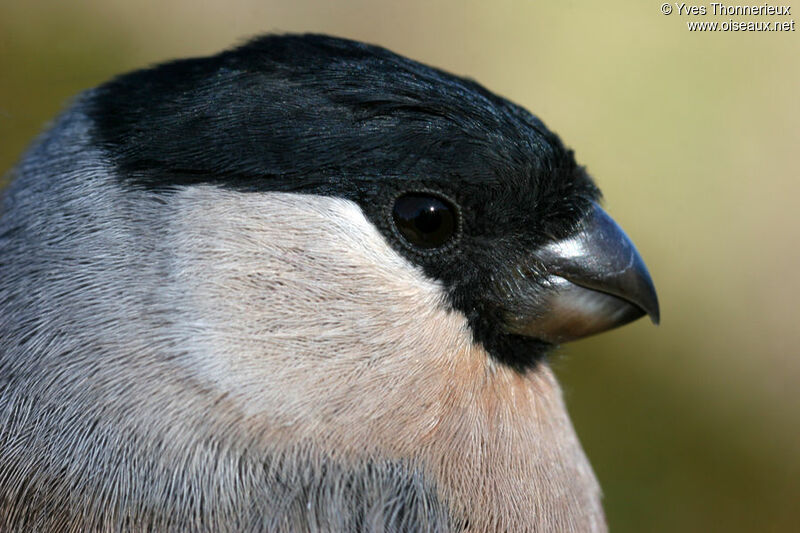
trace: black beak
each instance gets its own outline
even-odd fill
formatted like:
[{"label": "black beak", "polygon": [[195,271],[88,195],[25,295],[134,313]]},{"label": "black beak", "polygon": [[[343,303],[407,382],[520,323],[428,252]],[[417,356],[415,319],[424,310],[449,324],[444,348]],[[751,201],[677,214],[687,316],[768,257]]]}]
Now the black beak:
[{"label": "black beak", "polygon": [[508,332],[533,337],[553,343],[570,341],[621,326],[648,314],[655,325],[659,322],[659,306],[656,291],[645,264],[627,235],[602,208],[596,204],[593,212],[584,219],[578,232],[569,238],[547,245],[533,253],[539,270],[544,270],[546,289],[537,295],[537,311],[532,313],[513,313],[508,318]]}]

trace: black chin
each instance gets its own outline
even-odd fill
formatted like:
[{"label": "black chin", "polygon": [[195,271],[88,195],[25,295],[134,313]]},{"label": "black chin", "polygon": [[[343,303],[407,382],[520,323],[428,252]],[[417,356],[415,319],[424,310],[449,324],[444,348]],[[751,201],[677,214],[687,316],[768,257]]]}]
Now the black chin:
[{"label": "black chin", "polygon": [[545,361],[556,345],[535,337],[507,333],[501,322],[478,317],[472,317],[469,321],[475,343],[480,343],[491,357],[500,364],[507,366],[520,373],[525,373],[536,368],[540,364]]}]

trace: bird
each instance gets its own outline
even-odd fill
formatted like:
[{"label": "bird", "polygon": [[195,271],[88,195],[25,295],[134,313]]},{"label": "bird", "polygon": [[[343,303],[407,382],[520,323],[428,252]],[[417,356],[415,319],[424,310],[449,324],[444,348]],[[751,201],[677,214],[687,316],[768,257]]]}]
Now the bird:
[{"label": "bird", "polygon": [[600,189],[569,148],[535,115],[473,81],[361,42],[318,34],[267,34],[211,56],[179,59],[119,76],[76,97],[12,168],[0,214],[0,530],[33,532],[536,531],[606,531],[601,489],[574,430],[548,360],[560,345],[649,316],[657,324],[660,310],[652,278],[631,240],[603,209]]}]

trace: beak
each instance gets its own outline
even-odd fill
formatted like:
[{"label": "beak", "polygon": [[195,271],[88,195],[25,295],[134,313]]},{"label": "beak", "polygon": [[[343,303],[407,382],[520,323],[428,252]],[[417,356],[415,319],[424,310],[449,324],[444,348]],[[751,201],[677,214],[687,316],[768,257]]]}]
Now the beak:
[{"label": "beak", "polygon": [[549,244],[533,253],[539,271],[544,270],[546,290],[536,297],[538,312],[515,313],[507,316],[507,330],[511,333],[538,338],[551,343],[567,342],[621,326],[648,314],[655,325],[659,322],[659,306],[655,288],[644,262],[631,241],[619,226],[599,205],[595,204],[593,212],[584,219],[577,233],[571,237]]}]

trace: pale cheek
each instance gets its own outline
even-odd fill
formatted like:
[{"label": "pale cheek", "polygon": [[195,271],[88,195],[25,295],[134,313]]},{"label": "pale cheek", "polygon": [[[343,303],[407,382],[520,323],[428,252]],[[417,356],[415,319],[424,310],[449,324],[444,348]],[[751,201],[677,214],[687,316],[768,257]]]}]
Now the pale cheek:
[{"label": "pale cheek", "polygon": [[466,322],[460,314],[445,312],[442,289],[394,251],[352,202],[316,196],[229,193],[220,201],[218,190],[210,191],[215,201],[204,201],[202,189],[194,192],[179,226],[186,246],[181,248],[182,280],[186,287],[187,309],[196,309],[203,323],[193,341],[197,345],[195,363],[208,382],[237,401],[252,423],[308,436],[357,441],[368,434],[381,436],[380,425],[392,424],[388,435],[418,435],[428,433],[441,416],[438,394],[446,384],[445,372],[456,357],[472,347]]}]

